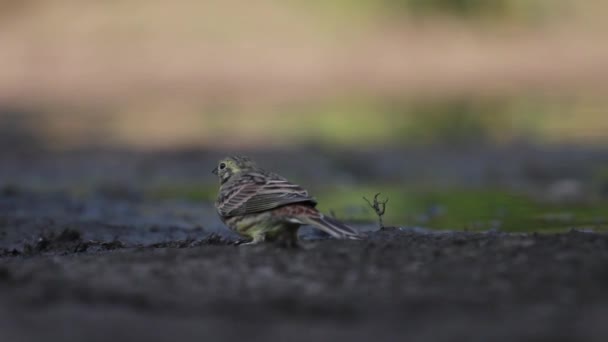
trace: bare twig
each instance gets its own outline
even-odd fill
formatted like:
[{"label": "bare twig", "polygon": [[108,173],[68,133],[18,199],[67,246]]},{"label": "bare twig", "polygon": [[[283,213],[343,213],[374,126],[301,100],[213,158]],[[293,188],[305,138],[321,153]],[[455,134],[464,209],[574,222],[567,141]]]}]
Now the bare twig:
[{"label": "bare twig", "polygon": [[373,203],[365,197],[362,197],[375,212],[378,217],[379,221],[379,227],[381,230],[385,228],[383,222],[383,217],[385,213],[386,209],[386,205],[389,201],[388,197],[386,199],[382,201],[378,199],[381,193],[378,193],[374,196]]}]

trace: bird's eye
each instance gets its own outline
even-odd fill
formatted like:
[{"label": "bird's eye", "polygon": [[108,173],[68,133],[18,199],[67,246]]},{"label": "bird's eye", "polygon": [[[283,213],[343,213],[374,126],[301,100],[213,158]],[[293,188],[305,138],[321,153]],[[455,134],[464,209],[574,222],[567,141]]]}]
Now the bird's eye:
[{"label": "bird's eye", "polygon": [[222,170],[226,168],[226,164],[225,163],[221,163],[219,166],[219,169]]}]

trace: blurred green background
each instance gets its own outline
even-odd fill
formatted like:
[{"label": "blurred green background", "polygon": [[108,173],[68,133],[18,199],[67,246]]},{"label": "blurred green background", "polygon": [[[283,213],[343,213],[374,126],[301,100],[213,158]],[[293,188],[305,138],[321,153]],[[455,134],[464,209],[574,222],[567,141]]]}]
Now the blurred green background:
[{"label": "blurred green background", "polygon": [[[100,151],[144,153],[176,153],[187,150],[212,151],[208,164],[220,153],[267,151],[276,166],[315,188],[324,208],[358,221],[374,218],[359,197],[381,190],[393,199],[387,215],[390,224],[424,225],[436,228],[529,230],[580,227],[605,228],[603,208],[608,164],[603,162],[608,130],[608,46],[605,42],[608,25],[603,17],[608,5],[600,1],[542,0],[461,0],[255,1],[123,1],[28,0],[0,2],[0,143],[4,156],[36,151],[47,157],[85,150],[91,158]],[[198,180],[173,177],[163,183],[146,186],[146,192],[157,198],[189,198],[194,201],[213,200],[215,184],[207,175]],[[331,161],[324,178],[284,166],[289,157],[272,158],[273,151],[311,150]],[[485,181],[441,181],[455,174],[450,165],[471,163],[473,159],[502,170],[529,170],[524,172],[503,171],[516,181],[496,181],[492,172],[482,171]],[[426,165],[430,153],[438,160],[423,182],[407,173],[411,165]],[[539,150],[522,158],[503,159],[501,165],[488,160],[496,148],[505,156],[516,154],[520,145]],[[341,153],[353,153],[352,160],[374,156],[373,163],[390,165],[367,173],[359,162],[344,159]],[[29,184],[14,171],[4,175],[4,183]],[[527,177],[537,169],[548,177]],[[390,164],[393,159],[408,158],[407,162]],[[123,178],[108,172],[109,181]],[[43,167],[34,185],[46,175]],[[452,156],[453,149],[467,152]],[[469,177],[481,177],[472,170]],[[349,171],[355,180],[343,176]],[[549,154],[551,162],[541,162]]]},{"label": "blurred green background", "polygon": [[152,148],[195,146],[230,146],[253,142],[261,145],[316,143],[329,144],[410,144],[488,140],[502,143],[520,139],[552,143],[603,143],[607,126],[605,94],[608,48],[604,42],[606,27],[602,15],[606,5],[598,1],[449,0],[319,1],[262,1],[254,5],[244,1],[145,1],[126,0],[100,3],[64,0],[46,1],[1,1],[0,120],[44,138],[46,147],[76,149],[85,145]]}]

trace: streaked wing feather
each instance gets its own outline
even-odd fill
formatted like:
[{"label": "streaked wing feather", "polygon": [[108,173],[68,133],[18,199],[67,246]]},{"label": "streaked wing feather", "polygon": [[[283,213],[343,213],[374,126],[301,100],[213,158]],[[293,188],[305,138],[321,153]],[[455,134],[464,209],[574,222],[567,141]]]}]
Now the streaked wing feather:
[{"label": "streaked wing feather", "polygon": [[276,194],[260,194],[253,197],[242,206],[238,209],[241,213],[236,214],[243,214],[263,211],[275,208],[283,205],[302,202],[307,201],[314,202],[310,197],[299,194],[288,194],[290,193],[282,194]]},{"label": "streaked wing feather", "polygon": [[288,204],[306,202],[316,205],[316,201],[308,195],[307,191],[301,187],[288,181],[281,177],[272,177],[266,179],[266,183],[252,182],[238,185],[233,193],[222,201],[218,206],[218,212],[223,216],[227,216],[244,215],[273,209]]}]

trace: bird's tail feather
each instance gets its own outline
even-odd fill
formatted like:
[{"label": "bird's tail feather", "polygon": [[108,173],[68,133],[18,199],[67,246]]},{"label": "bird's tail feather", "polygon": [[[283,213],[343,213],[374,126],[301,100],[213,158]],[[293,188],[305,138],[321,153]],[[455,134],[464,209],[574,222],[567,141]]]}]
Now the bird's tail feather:
[{"label": "bird's tail feather", "polygon": [[347,239],[361,239],[362,237],[359,233],[352,228],[341,222],[333,218],[323,215],[319,217],[310,218],[310,224],[334,237],[338,238]]}]

